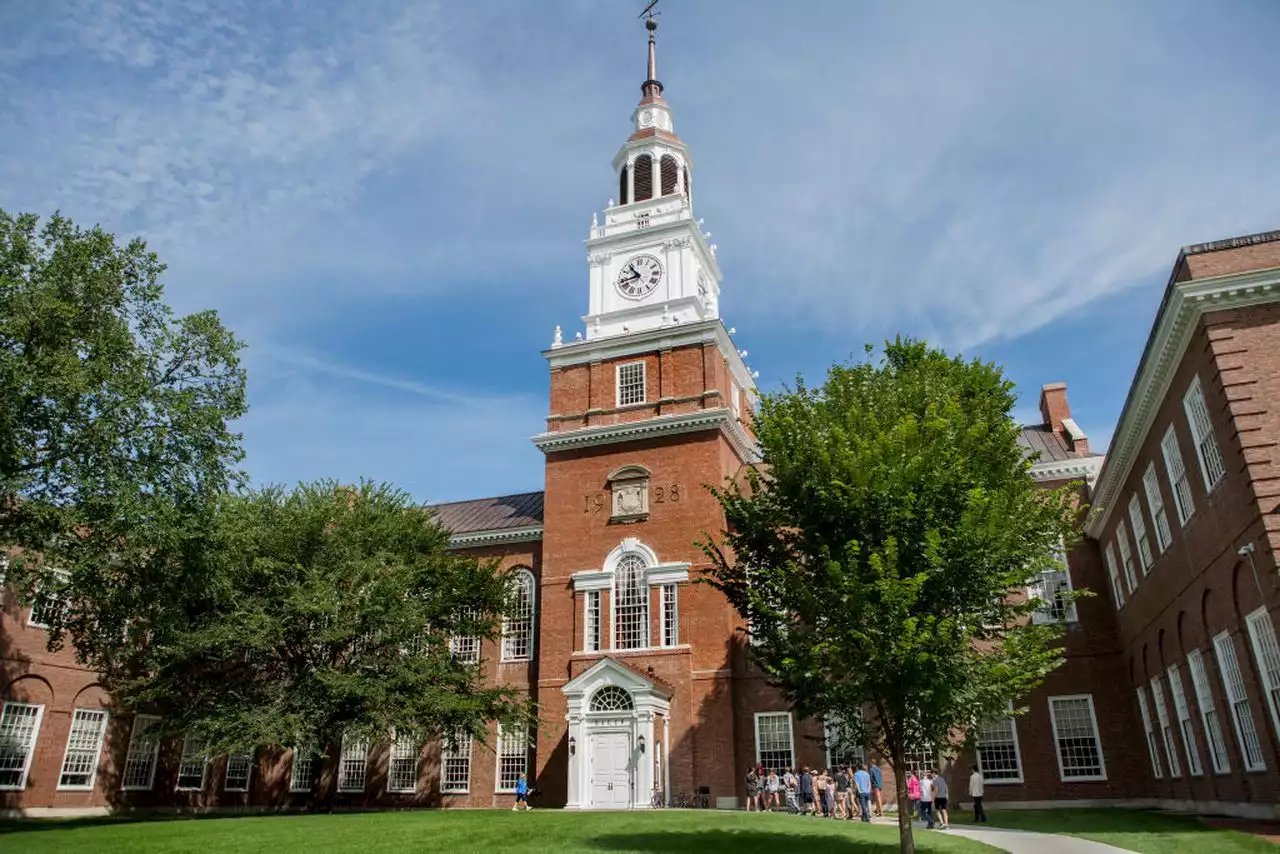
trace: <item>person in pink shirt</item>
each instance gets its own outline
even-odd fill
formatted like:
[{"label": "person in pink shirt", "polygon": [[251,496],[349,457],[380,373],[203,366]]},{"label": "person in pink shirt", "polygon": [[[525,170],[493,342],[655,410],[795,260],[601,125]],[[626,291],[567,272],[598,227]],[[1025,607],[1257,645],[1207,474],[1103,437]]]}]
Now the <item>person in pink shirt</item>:
[{"label": "person in pink shirt", "polygon": [[915,773],[911,772],[907,780],[907,791],[910,804],[910,809],[913,816],[918,810],[918,806],[921,796],[921,788],[919,780]]}]

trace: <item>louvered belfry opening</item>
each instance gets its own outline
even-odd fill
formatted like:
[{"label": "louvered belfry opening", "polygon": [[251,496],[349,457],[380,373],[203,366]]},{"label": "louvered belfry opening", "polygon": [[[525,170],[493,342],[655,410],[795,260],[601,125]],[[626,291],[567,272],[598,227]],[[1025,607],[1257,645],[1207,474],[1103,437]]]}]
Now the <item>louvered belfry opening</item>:
[{"label": "louvered belfry opening", "polygon": [[651,156],[646,154],[638,157],[634,163],[635,174],[634,178],[635,202],[642,201],[653,198],[653,162]]},{"label": "louvered belfry opening", "polygon": [[662,156],[660,160],[661,186],[661,195],[665,196],[676,193],[678,179],[678,171],[679,167],[675,158],[670,153]]},{"label": "louvered belfry opening", "polygon": [[626,205],[629,201],[627,197],[628,181],[628,168],[625,164],[620,171],[619,180],[619,204]]}]

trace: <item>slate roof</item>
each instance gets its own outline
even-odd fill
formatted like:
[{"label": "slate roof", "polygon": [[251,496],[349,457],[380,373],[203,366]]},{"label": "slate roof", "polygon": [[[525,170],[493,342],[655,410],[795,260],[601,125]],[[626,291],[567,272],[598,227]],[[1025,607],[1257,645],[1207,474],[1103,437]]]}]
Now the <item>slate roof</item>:
[{"label": "slate roof", "polygon": [[435,514],[438,521],[455,534],[529,527],[543,524],[544,492],[533,492],[432,505],[426,508]]},{"label": "slate roof", "polygon": [[1024,449],[1024,456],[1029,457],[1038,452],[1038,462],[1048,462],[1066,460],[1074,457],[1067,445],[1065,439],[1044,425],[1026,425],[1021,427],[1021,431],[1018,442]]}]

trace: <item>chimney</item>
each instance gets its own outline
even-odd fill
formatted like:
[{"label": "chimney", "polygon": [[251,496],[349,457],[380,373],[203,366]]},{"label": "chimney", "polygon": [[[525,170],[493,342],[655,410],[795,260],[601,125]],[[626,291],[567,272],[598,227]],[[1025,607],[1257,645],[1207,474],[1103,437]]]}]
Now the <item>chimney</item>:
[{"label": "chimney", "polygon": [[1085,433],[1072,419],[1066,392],[1066,382],[1046,383],[1042,388],[1039,403],[1044,425],[1062,438],[1070,451],[1075,454],[1086,456],[1089,452],[1088,440]]}]

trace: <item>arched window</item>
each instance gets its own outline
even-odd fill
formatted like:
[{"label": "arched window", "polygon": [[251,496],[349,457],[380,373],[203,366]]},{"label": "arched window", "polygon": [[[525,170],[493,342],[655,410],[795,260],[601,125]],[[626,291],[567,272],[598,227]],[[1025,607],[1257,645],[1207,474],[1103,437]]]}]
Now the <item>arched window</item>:
[{"label": "arched window", "polygon": [[628,168],[625,164],[620,171],[619,180],[619,204],[624,205],[628,203]]},{"label": "arched window", "polygon": [[653,197],[653,161],[650,155],[645,154],[638,157],[634,163],[634,187],[635,193],[633,201],[644,201]]},{"label": "arched window", "polygon": [[669,154],[661,156],[660,163],[661,195],[665,196],[675,193],[677,188],[677,176],[679,167],[675,158]]},{"label": "arched window", "polygon": [[609,685],[601,688],[593,695],[590,704],[590,711],[597,712],[629,711],[634,709],[634,702],[631,694],[621,687]]},{"label": "arched window", "polygon": [[526,661],[531,658],[534,622],[534,577],[528,569],[522,567],[515,570],[512,593],[503,622],[502,647],[502,661]]},{"label": "arched window", "polygon": [[649,647],[649,588],[646,576],[645,560],[635,553],[624,554],[618,561],[614,572],[613,607],[615,620],[614,645],[616,649],[633,649]]}]

